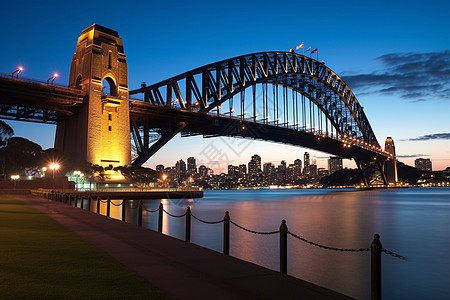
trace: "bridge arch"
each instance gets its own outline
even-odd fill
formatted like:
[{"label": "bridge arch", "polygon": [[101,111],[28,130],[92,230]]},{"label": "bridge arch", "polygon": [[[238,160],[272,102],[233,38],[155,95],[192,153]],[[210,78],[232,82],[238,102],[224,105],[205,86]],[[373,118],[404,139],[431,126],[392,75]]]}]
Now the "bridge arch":
[{"label": "bridge arch", "polygon": [[[291,52],[266,52],[245,55],[225,60],[198,68],[187,72],[153,85],[130,91],[130,95],[143,93],[143,101],[158,105],[168,106],[184,110],[211,113],[215,108],[218,112],[223,104],[239,94],[243,94],[246,90],[253,89],[253,95],[255,86],[268,84],[290,90],[293,95],[298,94],[308,99],[318,111],[320,110],[337,134],[342,137],[349,137],[360,140],[375,147],[380,148],[379,144],[362,107],[351,90],[340,77],[323,63],[308,57]],[[253,119],[257,122],[257,110],[253,109]],[[283,113],[294,115],[292,107]],[[228,112],[231,118],[233,112]]]}]

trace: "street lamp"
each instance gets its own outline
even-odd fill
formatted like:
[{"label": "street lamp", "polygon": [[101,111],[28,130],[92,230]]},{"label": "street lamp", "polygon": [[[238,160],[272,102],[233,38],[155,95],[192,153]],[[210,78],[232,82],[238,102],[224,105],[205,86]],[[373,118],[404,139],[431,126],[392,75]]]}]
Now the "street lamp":
[{"label": "street lamp", "polygon": [[76,176],[76,191],[78,191],[78,179],[79,177],[83,177],[85,175],[80,171],[74,171],[74,175]]},{"label": "street lamp", "polygon": [[14,182],[14,189],[16,189],[16,180],[17,180],[21,177],[18,175],[12,175],[11,178]]},{"label": "street lamp", "polygon": [[53,73],[55,74],[47,80],[47,84],[49,84],[50,82],[51,79],[51,84],[53,84],[54,80],[58,77],[58,74],[57,73]]},{"label": "street lamp", "polygon": [[14,73],[15,75],[17,72],[16,78],[18,78],[21,71],[23,71],[23,69],[20,65],[20,67],[18,67],[18,69],[13,72],[12,71],[11,77],[15,78],[14,77]]},{"label": "street lamp", "polygon": [[55,171],[59,169],[60,167],[61,166],[57,163],[51,163],[49,167],[50,169],[51,171],[52,169],[52,176],[54,180]]},{"label": "street lamp", "polygon": [[169,175],[164,174],[162,175],[163,187],[167,187],[165,186],[166,184],[165,180],[166,180],[168,176]]}]

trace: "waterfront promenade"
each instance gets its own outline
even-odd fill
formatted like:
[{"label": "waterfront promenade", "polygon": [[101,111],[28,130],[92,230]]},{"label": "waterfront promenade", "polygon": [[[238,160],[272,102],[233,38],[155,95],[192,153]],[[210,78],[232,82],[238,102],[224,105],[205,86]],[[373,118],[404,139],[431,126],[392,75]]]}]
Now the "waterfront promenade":
[{"label": "waterfront promenade", "polygon": [[178,299],[352,299],[346,296],[330,290],[293,277],[274,271],[189,243],[143,228],[67,205],[31,195],[10,195],[11,198],[18,199],[32,206],[41,212],[50,216],[64,226],[76,233],[99,249],[110,255],[128,268],[136,272],[164,292]]}]

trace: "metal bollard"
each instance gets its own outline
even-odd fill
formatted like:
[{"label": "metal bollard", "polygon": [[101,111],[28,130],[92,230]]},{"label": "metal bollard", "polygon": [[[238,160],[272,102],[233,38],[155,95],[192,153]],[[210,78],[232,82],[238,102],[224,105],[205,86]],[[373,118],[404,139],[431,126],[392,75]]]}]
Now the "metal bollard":
[{"label": "metal bollard", "polygon": [[110,213],[111,201],[109,196],[108,195],[107,202],[107,214],[106,212],[107,217],[110,217]]},{"label": "metal bollard", "polygon": [[381,243],[379,239],[380,238],[379,234],[375,234],[371,246],[371,300],[381,300],[382,296],[381,291],[382,291],[381,284],[381,255],[382,247]]},{"label": "metal bollard", "polygon": [[124,221],[125,223],[126,219],[126,207],[127,205],[125,199],[123,199],[122,202],[122,221]]},{"label": "metal bollard", "polygon": [[186,242],[190,242],[191,234],[191,211],[189,205],[187,208],[186,216],[185,233],[185,240]]},{"label": "metal bollard", "polygon": [[280,272],[284,274],[287,274],[287,235],[288,229],[286,225],[286,220],[282,220],[282,224],[280,226]]},{"label": "metal bollard", "polygon": [[159,208],[158,225],[158,232],[161,233],[162,233],[163,227],[162,229],[163,225],[163,205],[164,204],[160,203]]},{"label": "metal bollard", "polygon": [[227,211],[225,212],[224,221],[224,226],[223,245],[223,253],[227,255],[229,255],[230,241],[230,221],[229,212]]},{"label": "metal bollard", "polygon": [[143,211],[143,204],[141,200],[139,201],[138,210],[138,226],[141,227],[142,227],[142,223]]}]

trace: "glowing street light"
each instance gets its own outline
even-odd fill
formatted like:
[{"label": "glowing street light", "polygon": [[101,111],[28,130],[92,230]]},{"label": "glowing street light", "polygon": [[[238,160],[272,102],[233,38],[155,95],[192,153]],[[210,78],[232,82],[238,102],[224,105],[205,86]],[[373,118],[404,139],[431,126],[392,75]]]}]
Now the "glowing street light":
[{"label": "glowing street light", "polygon": [[78,191],[78,179],[79,177],[83,177],[85,175],[80,171],[74,171],[74,175],[76,176],[76,191]]},{"label": "glowing street light", "polygon": [[17,180],[21,177],[18,175],[12,175],[11,178],[14,182],[14,189],[16,189],[16,180]]},{"label": "glowing street light", "polygon": [[[50,84],[48,83],[53,84],[54,80],[59,76],[57,73],[53,73],[55,74],[47,80],[47,84]],[[51,79],[51,83],[50,82]]]},{"label": "glowing street light", "polygon": [[23,69],[20,65],[18,68],[18,69],[13,72],[12,71],[11,77],[15,78],[14,77],[14,74],[18,74],[16,76],[16,78],[18,78],[21,71],[23,71]]},{"label": "glowing street light", "polygon": [[51,170],[52,170],[53,179],[54,179],[55,171],[59,169],[60,167],[61,166],[57,163],[51,163],[49,167],[50,169]]}]

